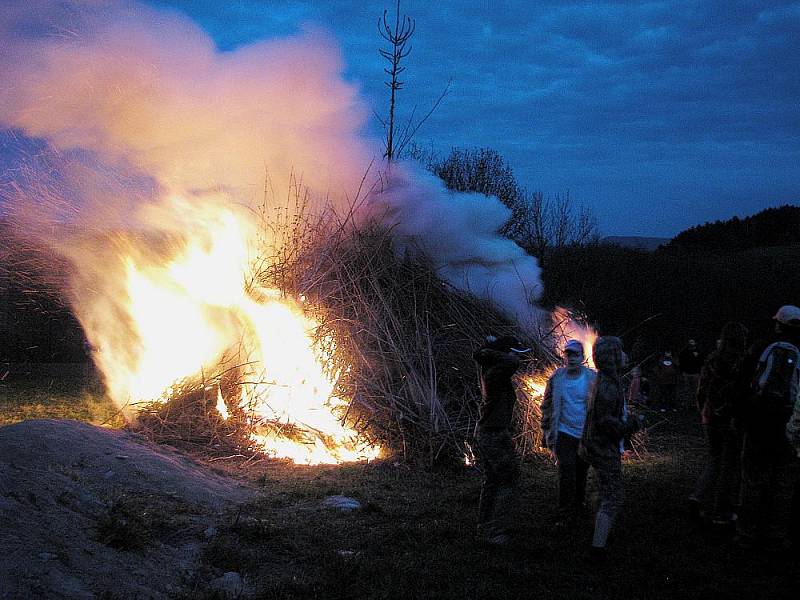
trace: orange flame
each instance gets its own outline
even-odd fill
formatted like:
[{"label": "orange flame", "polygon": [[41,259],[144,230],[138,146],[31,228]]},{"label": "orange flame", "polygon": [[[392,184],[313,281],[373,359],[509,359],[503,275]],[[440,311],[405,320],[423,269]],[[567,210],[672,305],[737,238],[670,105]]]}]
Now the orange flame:
[{"label": "orange flame", "polygon": [[[569,310],[558,306],[552,316],[555,326],[556,339],[558,340],[557,351],[562,356],[567,341],[571,339],[577,339],[583,344],[587,367],[594,369],[595,367],[592,355],[593,346],[598,336],[596,330],[575,320]],[[551,366],[543,372],[520,375],[519,380],[523,393],[535,403],[540,404],[543,398],[547,383],[557,366]]]},{"label": "orange flame", "polygon": [[587,365],[594,370],[595,366],[592,353],[594,344],[598,336],[597,332],[593,328],[574,319],[569,310],[562,307],[557,307],[553,314],[553,320],[556,324],[556,331],[558,342],[558,349],[559,354],[563,354],[564,346],[569,339],[578,339],[583,345]]},{"label": "orange flame", "polygon": [[[249,268],[248,240],[252,238],[249,223],[230,209],[211,205],[203,207],[192,205],[192,226],[200,228],[182,251],[167,262],[154,262],[125,255],[123,279],[126,298],[121,303],[132,332],[126,342],[127,352],[119,352],[119,330],[111,330],[109,315],[86,320],[91,341],[99,349],[96,358],[105,376],[110,396],[121,406],[148,401],[169,399],[179,381],[209,372],[231,348],[240,348],[247,357],[239,398],[224,398],[218,388],[216,407],[223,419],[229,418],[228,407],[249,402],[259,422],[292,426],[293,431],[301,431],[303,441],[285,439],[266,428],[254,437],[268,454],[307,464],[331,463],[376,458],[380,448],[358,446],[356,433],[341,423],[348,401],[333,394],[338,376],[323,368],[330,357],[321,354],[311,334],[318,325],[304,316],[302,307],[282,297],[277,290],[247,287],[246,278]],[[179,197],[170,200],[177,208],[186,204]]]}]

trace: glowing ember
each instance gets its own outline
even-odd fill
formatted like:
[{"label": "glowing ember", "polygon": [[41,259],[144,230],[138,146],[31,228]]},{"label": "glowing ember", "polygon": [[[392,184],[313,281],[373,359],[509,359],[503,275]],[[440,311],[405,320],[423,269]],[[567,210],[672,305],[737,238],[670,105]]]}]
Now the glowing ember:
[{"label": "glowing ember", "polygon": [[523,387],[523,390],[528,397],[536,399],[539,403],[544,395],[547,382],[555,368],[554,368],[543,374],[525,375],[519,378],[519,380]]},{"label": "glowing ember", "polygon": [[[99,348],[98,362],[105,375],[109,392],[119,405],[170,399],[179,382],[189,379],[205,379],[228,353],[246,357],[238,368],[239,378],[234,397],[225,397],[217,385],[216,409],[224,420],[230,418],[229,406],[247,408],[263,426],[254,438],[268,454],[308,464],[333,463],[374,458],[380,450],[373,447],[359,448],[356,433],[341,423],[349,402],[333,395],[337,377],[323,367],[331,357],[319,354],[312,335],[317,324],[304,316],[302,309],[273,290],[246,286],[246,275],[249,271],[247,244],[252,237],[247,222],[228,209],[208,205],[201,211],[194,205],[193,237],[172,260],[156,264],[140,257],[124,256],[125,317],[129,321],[131,336],[121,341],[119,329],[101,325],[114,322],[112,317],[85,319],[96,326],[87,328],[94,344]],[[176,198],[170,200],[180,207],[182,201]]]}]

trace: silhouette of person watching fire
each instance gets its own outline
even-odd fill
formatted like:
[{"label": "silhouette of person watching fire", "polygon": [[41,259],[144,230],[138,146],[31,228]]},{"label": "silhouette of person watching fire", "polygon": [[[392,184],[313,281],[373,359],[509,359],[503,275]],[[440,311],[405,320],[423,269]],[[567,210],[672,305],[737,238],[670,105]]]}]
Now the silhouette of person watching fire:
[{"label": "silhouette of person watching fire", "polygon": [[484,471],[484,482],[480,494],[477,536],[477,540],[494,545],[506,545],[510,542],[511,516],[519,473],[519,460],[514,447],[511,434],[511,424],[516,398],[512,377],[521,364],[520,355],[529,351],[517,339],[508,336],[497,338],[490,335],[483,346],[474,353],[473,357],[479,368],[482,401],[477,425],[476,448],[477,465]]}]

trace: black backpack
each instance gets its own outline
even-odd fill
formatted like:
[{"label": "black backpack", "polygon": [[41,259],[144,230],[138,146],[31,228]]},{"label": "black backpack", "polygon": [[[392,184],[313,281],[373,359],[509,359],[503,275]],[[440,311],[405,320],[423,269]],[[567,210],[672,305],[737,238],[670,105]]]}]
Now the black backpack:
[{"label": "black backpack", "polygon": [[787,423],[791,415],[800,390],[800,370],[798,370],[798,361],[800,361],[800,352],[796,346],[787,342],[775,342],[767,347],[760,357],[753,383],[756,399],[757,410],[762,411],[764,415],[777,419]]}]

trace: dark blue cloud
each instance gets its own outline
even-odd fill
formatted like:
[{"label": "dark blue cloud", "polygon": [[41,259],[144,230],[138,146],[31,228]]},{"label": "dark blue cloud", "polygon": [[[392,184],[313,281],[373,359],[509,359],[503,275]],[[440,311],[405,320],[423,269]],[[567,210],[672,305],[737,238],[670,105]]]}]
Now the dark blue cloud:
[{"label": "dark blue cloud", "polygon": [[[417,27],[398,106],[403,119],[415,108],[424,115],[452,77],[451,92],[417,135],[416,142],[446,152],[453,146],[492,146],[508,159],[524,186],[550,193],[570,192],[574,199],[592,206],[605,233],[671,235],[698,222],[752,212],[779,203],[800,202],[800,179],[796,176],[800,149],[800,79],[796,63],[800,52],[800,2],[731,0],[579,2],[512,0],[467,0],[451,1],[403,0],[402,11],[415,18]],[[340,43],[347,67],[346,76],[356,82],[377,113],[385,112],[387,101],[376,24],[385,7],[393,11],[394,1],[338,0],[334,2],[309,2],[301,0],[150,0],[151,4],[181,10],[206,29],[223,52],[257,40],[293,34],[308,24],[325,27]],[[381,131],[376,119],[370,133]]]}]

